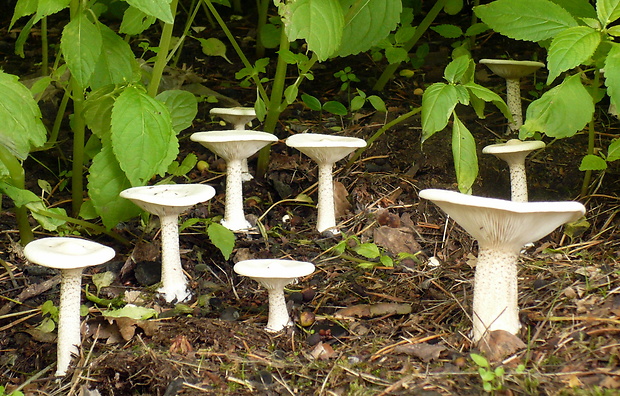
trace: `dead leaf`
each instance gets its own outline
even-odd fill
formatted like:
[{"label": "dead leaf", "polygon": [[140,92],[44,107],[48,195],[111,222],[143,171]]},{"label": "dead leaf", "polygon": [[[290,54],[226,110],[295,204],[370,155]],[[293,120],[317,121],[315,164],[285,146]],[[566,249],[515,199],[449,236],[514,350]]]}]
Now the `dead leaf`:
[{"label": "dead leaf", "polygon": [[341,182],[335,181],[333,183],[335,217],[338,218],[344,217],[351,209],[351,205],[347,198],[348,196],[348,192],[345,186]]},{"label": "dead leaf", "polygon": [[387,303],[378,303],[376,304],[360,304],[341,309],[334,313],[334,317],[338,318],[365,317],[373,317],[389,315],[402,315],[411,313],[412,310],[411,305],[407,304]]},{"label": "dead leaf", "polygon": [[387,226],[381,226],[373,230],[373,239],[375,244],[382,247],[392,254],[397,255],[400,253],[405,253],[414,254],[421,250],[419,243],[416,240],[410,229],[404,227],[398,228],[394,228]]},{"label": "dead leaf", "polygon": [[442,351],[447,350],[444,346],[437,344],[429,344],[424,342],[424,343],[413,344],[407,345],[399,345],[394,348],[394,352],[398,354],[405,354],[417,357],[418,358],[427,363],[438,359]]},{"label": "dead leaf", "polygon": [[603,380],[600,382],[599,386],[603,388],[613,389],[617,389],[620,388],[620,382],[615,380],[612,376],[604,376]]},{"label": "dead leaf", "polygon": [[173,340],[169,350],[170,354],[180,354],[186,356],[193,352],[194,349],[185,335],[177,335]]},{"label": "dead leaf", "polygon": [[25,330],[25,332],[31,335],[35,341],[39,342],[50,343],[55,343],[57,338],[57,334],[56,333],[44,332],[38,329],[34,328],[30,328],[30,329]]},{"label": "dead leaf", "polygon": [[490,362],[495,362],[499,361],[521,349],[526,348],[526,344],[516,336],[504,330],[494,330],[486,333],[478,343],[478,348],[480,349]]},{"label": "dead leaf", "polygon": [[310,353],[311,357],[316,360],[327,360],[334,356],[335,352],[332,347],[328,344],[321,342],[319,342],[313,349]]}]

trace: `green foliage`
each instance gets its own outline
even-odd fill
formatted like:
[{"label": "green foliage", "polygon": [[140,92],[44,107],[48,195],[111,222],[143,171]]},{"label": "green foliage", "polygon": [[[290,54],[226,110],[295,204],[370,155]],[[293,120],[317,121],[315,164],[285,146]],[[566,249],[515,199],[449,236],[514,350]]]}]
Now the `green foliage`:
[{"label": "green foliage", "polygon": [[[191,227],[196,229],[199,223],[203,223],[206,227],[206,233],[212,244],[218,248],[226,260],[229,259],[234,247],[236,239],[235,234],[230,230],[211,219],[190,218],[182,223],[179,227],[180,231]],[[204,231],[198,229],[202,232]]]},{"label": "green foliage", "polygon": [[20,391],[15,391],[8,393],[6,393],[6,389],[4,386],[0,385],[0,396],[24,396],[24,393]]},{"label": "green foliage", "polygon": [[487,359],[481,355],[471,353],[470,356],[474,362],[478,367],[478,372],[483,383],[483,389],[487,392],[491,393],[503,389],[504,377],[505,371],[502,366],[492,369]]},{"label": "green foliage", "polygon": [[[343,239],[337,244],[330,249],[334,254],[346,259],[356,262],[360,268],[371,269],[379,266],[388,267],[394,267],[394,260],[387,254],[380,247],[373,243],[362,243],[356,235],[347,236],[343,234]],[[357,257],[350,256],[344,253],[349,250],[362,257],[361,259]]]}]

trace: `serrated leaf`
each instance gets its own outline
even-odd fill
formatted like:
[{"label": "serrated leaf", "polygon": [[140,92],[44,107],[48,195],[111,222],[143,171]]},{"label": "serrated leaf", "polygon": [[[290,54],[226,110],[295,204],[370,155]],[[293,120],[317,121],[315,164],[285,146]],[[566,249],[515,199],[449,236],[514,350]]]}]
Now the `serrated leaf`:
[{"label": "serrated leaf", "polygon": [[606,27],[609,24],[617,20],[620,16],[620,0],[596,0],[596,9],[598,18],[602,25]]},{"label": "serrated leaf", "polygon": [[164,103],[168,109],[171,117],[172,127],[176,134],[191,126],[193,121],[197,114],[198,110],[198,105],[196,97],[190,92],[183,90],[166,90],[156,96],[156,99]]},{"label": "serrated leaf", "polygon": [[348,112],[347,111],[346,107],[341,103],[337,101],[329,101],[322,105],[323,110],[324,110],[330,113],[341,116],[346,116]]},{"label": "serrated leaf", "polygon": [[232,231],[218,223],[211,223],[207,229],[207,233],[209,237],[211,242],[218,248],[223,255],[226,260],[228,260],[233,250],[235,243],[236,239],[235,235]]},{"label": "serrated leaf", "polygon": [[607,167],[607,162],[602,158],[600,156],[588,154],[582,158],[579,168],[580,171],[597,170],[605,170]]},{"label": "serrated leaf", "polygon": [[[494,104],[502,113],[508,120],[512,120],[512,115],[503,99],[499,95],[492,91],[487,88],[473,82],[471,82],[462,85],[467,88],[470,94],[470,99],[472,95],[485,102],[490,102]],[[484,115],[477,114],[480,118],[484,118]]]},{"label": "serrated leaf", "polygon": [[126,0],[128,4],[140,10],[146,14],[157,18],[168,24],[174,24],[174,17],[172,14],[170,6],[170,0],[151,0],[147,1],[139,0]]},{"label": "serrated leaf", "polygon": [[63,29],[60,46],[64,57],[70,71],[80,86],[84,88],[88,86],[89,81],[94,71],[102,49],[102,36],[99,28],[89,21],[87,17],[83,14],[79,14],[76,18],[70,21]]},{"label": "serrated leaf", "polygon": [[611,48],[607,55],[605,62],[605,84],[607,88],[607,94],[611,97],[611,102],[617,106],[620,106],[620,44],[616,43],[612,43]]},{"label": "serrated leaf", "polygon": [[147,14],[135,7],[130,6],[125,10],[121,24],[119,29],[119,33],[131,35],[139,35],[151,26],[155,22],[157,18],[153,16]]},{"label": "serrated leaf", "polygon": [[120,166],[133,186],[144,185],[154,174],[164,174],[170,163],[175,159],[178,152],[178,143],[173,129],[169,111],[163,103],[149,96],[141,90],[134,87],[128,87],[120,94],[115,103],[112,111],[111,138],[114,154]]},{"label": "serrated leaf", "polygon": [[116,99],[116,94],[114,90],[114,86],[106,86],[90,93],[84,103],[84,109],[83,113],[87,126],[95,135],[101,139],[108,138],[111,126],[111,115],[113,106]]},{"label": "serrated leaf", "polygon": [[610,144],[607,151],[607,156],[606,160],[609,162],[614,161],[620,159],[620,139],[614,139]]},{"label": "serrated leaf", "polygon": [[532,136],[536,132],[541,132],[551,137],[560,138],[571,136],[585,127],[592,118],[594,113],[594,106],[592,98],[581,82],[580,75],[566,77],[561,84],[544,93],[541,97],[530,104],[527,109],[526,116],[526,121],[522,127],[519,136],[522,140]]},{"label": "serrated leaf", "polygon": [[38,2],[35,23],[41,19],[47,16],[52,15],[68,7],[71,1],[72,0],[39,0]]},{"label": "serrated leaf", "polygon": [[389,47],[385,49],[385,55],[388,63],[392,64],[404,62],[408,59],[408,53],[405,49],[398,47]]},{"label": "serrated leaf", "polygon": [[551,84],[555,78],[563,72],[573,68],[581,64],[585,64],[588,59],[593,55],[601,40],[601,35],[598,31],[586,26],[577,26],[565,30],[557,35],[551,43],[548,55],[548,64],[549,74],[547,80],[547,84]]},{"label": "serrated leaf", "polygon": [[90,87],[95,90],[106,85],[115,84],[120,84],[132,82],[133,78],[135,61],[135,56],[128,43],[105,25],[101,24],[100,28],[102,43],[102,49],[94,70],[90,80]]},{"label": "serrated leaf", "polygon": [[280,13],[285,27],[285,31],[290,41],[300,39],[304,39],[308,45],[308,49],[316,53],[319,61],[323,61],[332,56],[339,47],[341,43],[344,25],[344,20],[343,11],[340,5],[337,1],[329,0],[299,0],[285,4],[280,3]]},{"label": "serrated leaf", "polygon": [[566,10],[572,15],[576,17],[596,18],[596,11],[592,5],[589,0],[551,0],[555,3],[559,5]]},{"label": "serrated leaf", "polygon": [[473,65],[473,60],[466,56],[461,56],[451,61],[446,67],[444,71],[444,77],[449,83],[454,84],[458,83],[464,78],[468,71]]},{"label": "serrated leaf", "polygon": [[475,14],[487,25],[495,31],[506,36],[514,39],[532,41],[539,41],[551,38],[567,28],[577,26],[577,22],[570,13],[560,6],[548,0],[499,0],[475,7]]},{"label": "serrated leaf", "polygon": [[454,86],[443,83],[435,83],[426,89],[423,95],[422,102],[422,115],[421,113],[423,136],[423,142],[436,132],[443,130],[446,126],[454,108],[458,102],[456,89]]},{"label": "serrated leaf", "polygon": [[401,44],[403,44],[409,41],[414,35],[416,31],[416,27],[410,26],[401,26],[396,32],[394,35],[394,39],[396,43]]},{"label": "serrated leaf", "polygon": [[463,32],[461,28],[455,25],[447,24],[440,24],[442,25],[432,26],[431,29],[439,34],[443,37],[453,39],[463,36]]},{"label": "serrated leaf", "polygon": [[38,0],[18,0],[15,6],[12,18],[9,26],[7,31],[10,31],[17,20],[25,16],[33,14],[37,11]]},{"label": "serrated leaf", "polygon": [[471,194],[471,188],[478,174],[478,161],[476,151],[476,145],[475,140],[470,132],[454,113],[452,136],[452,150],[458,186],[459,190],[463,193],[467,194]]},{"label": "serrated leaf", "polygon": [[368,259],[373,259],[378,257],[381,255],[379,249],[377,245],[373,243],[363,243],[355,246],[352,250],[358,254]]}]

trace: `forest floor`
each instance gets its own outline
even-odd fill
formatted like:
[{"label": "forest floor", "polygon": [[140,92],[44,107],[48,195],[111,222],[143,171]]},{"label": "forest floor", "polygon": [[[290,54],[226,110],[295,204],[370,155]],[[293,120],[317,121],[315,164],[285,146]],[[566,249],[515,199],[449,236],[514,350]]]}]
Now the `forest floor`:
[{"label": "forest floor", "polygon": [[[157,224],[146,226],[137,219],[117,227],[116,232],[134,243],[127,247],[102,235],[90,237],[117,249],[115,260],[85,273],[84,284],[95,290],[91,275],[111,271],[115,282],[101,289],[98,296],[109,299],[122,295],[158,312],[158,317],[146,320],[103,319],[100,308],[88,301],[81,352],[67,376],[59,381],[53,376],[56,350],[54,334],[39,331],[42,303],[59,301],[58,275],[29,264],[22,255],[9,200],[3,200],[0,287],[0,385],[32,395],[221,395],[454,395],[483,394],[484,377],[498,395],[608,395],[620,393],[620,270],[618,266],[619,207],[617,165],[594,177],[590,196],[579,198],[586,206],[589,227],[569,237],[560,228],[523,251],[519,259],[519,300],[522,328],[519,335],[527,347],[506,353],[486,351],[492,367],[487,374],[469,355],[480,352],[471,342],[472,285],[477,247],[474,240],[432,203],[419,199],[418,192],[425,188],[456,189],[449,132],[440,132],[420,146],[420,119],[415,117],[382,135],[350,168],[342,161],[335,169],[335,178],[340,184],[341,234],[331,238],[315,231],[316,210],[313,205],[278,201],[306,193],[316,200],[316,164],[280,141],[273,146],[267,177],[244,183],[246,213],[255,219],[274,206],[261,220],[268,238],[257,232],[238,234],[231,260],[225,260],[198,223],[181,232],[182,261],[195,296],[183,307],[164,302],[148,285],[157,282],[159,251]],[[337,117],[312,111],[299,102],[283,113],[277,132],[280,139],[304,131],[370,138],[384,123],[421,105],[418,89],[440,80],[450,51],[435,33],[424,36],[431,48],[427,63],[410,78],[396,76],[380,94],[389,108],[388,115],[365,109],[352,117]],[[530,200],[578,200],[583,174],[577,170],[588,138],[582,133],[561,141],[544,140],[549,146],[527,159]],[[231,270],[236,261],[251,258],[282,258],[314,262],[317,270],[286,289],[295,326],[275,335],[264,331],[267,315],[267,292],[254,281],[237,275]],[[509,198],[508,170],[501,160],[479,153],[483,146],[506,139],[504,117],[489,105],[487,119],[480,120],[463,108],[458,111],[478,142],[480,174],[473,189],[476,195]],[[194,126],[180,135],[181,158],[192,152],[210,165],[209,170],[189,172],[189,182],[213,184],[218,195],[184,214],[180,221],[223,214],[224,166],[212,153],[188,139],[194,131],[225,129],[208,114],[217,104],[202,102]],[[246,106],[253,106],[255,90],[240,88],[233,75],[242,65],[202,55],[198,42],[187,41],[182,60],[184,69],[201,78],[203,85]],[[349,65],[362,81],[355,86],[370,94],[370,87],[385,65],[364,55],[322,63],[315,71],[315,80],[302,85],[302,90],[323,100],[347,100],[334,73]],[[537,50],[494,36],[479,38],[486,46],[473,52],[477,61],[497,50],[510,57],[526,60]],[[15,37],[2,23],[4,71],[22,75],[39,53],[33,48],[25,60],[12,54]],[[56,173],[38,170],[38,162],[57,165],[57,153],[37,153],[25,163],[33,191],[38,191],[36,178],[58,185]],[[606,147],[610,139],[618,136],[619,121],[608,117],[602,104],[597,114],[597,147]],[[355,237],[361,243],[374,243],[395,262],[391,267],[354,253]],[[477,81],[503,95],[503,81],[478,66]],[[532,101],[533,78],[523,82],[523,97]],[[347,238],[346,253],[335,255],[333,247]],[[252,34],[241,22],[236,33],[241,37]],[[53,200],[69,197],[59,190]],[[315,320],[302,323],[310,312]],[[178,70],[168,76],[178,79]]]}]

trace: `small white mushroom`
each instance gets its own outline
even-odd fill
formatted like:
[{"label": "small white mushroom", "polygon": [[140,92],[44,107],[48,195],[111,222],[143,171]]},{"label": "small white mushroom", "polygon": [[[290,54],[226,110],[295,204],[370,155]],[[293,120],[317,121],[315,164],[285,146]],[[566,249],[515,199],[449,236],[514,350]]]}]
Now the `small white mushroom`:
[{"label": "small white mushroom", "polygon": [[187,300],[191,297],[191,293],[188,289],[188,281],[183,271],[180,258],[179,245],[178,216],[187,209],[199,203],[211,199],[215,193],[214,188],[208,185],[198,184],[179,184],[177,185],[160,185],[129,188],[121,192],[120,196],[131,201],[144,210],[159,217],[161,229],[162,253],[162,264],[161,281],[162,285],[158,292],[162,294],[167,302],[182,302]]},{"label": "small white mushroom", "polygon": [[[210,115],[221,117],[225,121],[233,125],[235,130],[245,130],[246,125],[256,118],[255,109],[250,107],[233,107],[231,108],[214,108],[210,110]],[[242,167],[243,171],[242,176],[242,181],[248,181],[253,178],[249,171],[247,159],[242,160]]]},{"label": "small white mushroom", "polygon": [[436,204],[478,241],[479,251],[475,272],[473,304],[473,341],[478,343],[488,331],[503,330],[516,335],[520,328],[518,300],[517,262],[521,247],[528,243],[534,242],[547,235],[562,224],[576,220],[586,212],[584,206],[578,202],[518,202],[473,196],[445,190],[428,189],[420,191],[419,196]]},{"label": "small white mushroom", "polygon": [[30,242],[24,249],[24,255],[31,262],[47,267],[59,269],[61,273],[60,299],[58,329],[57,352],[57,367],[56,376],[64,376],[69,368],[72,355],[77,355],[81,344],[80,325],[81,282],[83,268],[102,264],[112,259],[115,255],[115,251],[111,248],[92,241],[71,237],[49,237]]},{"label": "small white mushroom", "polygon": [[518,131],[523,123],[521,98],[520,87],[520,79],[535,72],[540,68],[545,66],[543,62],[529,61],[503,60],[496,59],[481,59],[479,63],[484,64],[494,73],[506,80],[507,94],[507,105],[513,117],[513,122],[509,123],[507,133]]},{"label": "small white mushroom", "polygon": [[523,141],[516,139],[511,139],[505,143],[489,145],[483,148],[482,152],[486,154],[491,154],[505,161],[508,165],[510,170],[511,190],[511,200],[518,202],[528,202],[528,191],[525,164],[525,159],[530,152],[540,149],[545,147],[545,143],[541,141]]},{"label": "small white mushroom", "polygon": [[268,322],[264,330],[270,332],[278,332],[293,324],[287,309],[284,293],[284,287],[293,282],[296,278],[308,275],[314,272],[315,267],[312,263],[300,261],[281,259],[251,259],[238,262],[234,267],[234,271],[240,275],[248,277],[256,281],[261,285],[268,290],[269,298],[269,307]]},{"label": "small white mushroom", "polygon": [[243,175],[242,161],[252,155],[265,146],[278,140],[276,136],[270,133],[257,131],[229,131],[198,132],[191,135],[191,140],[199,143],[224,159],[227,165],[226,193],[225,198],[225,214],[222,225],[233,231],[239,231],[251,228],[250,224],[245,218],[243,206],[242,173]]},{"label": "small white mushroom", "polygon": [[366,146],[366,141],[360,138],[306,133],[293,135],[286,139],[286,144],[291,147],[295,148],[314,160],[318,166],[318,176],[317,229],[320,232],[328,231],[335,235],[339,233],[336,227],[333,181],[332,171],[334,164],[355,150]]}]

